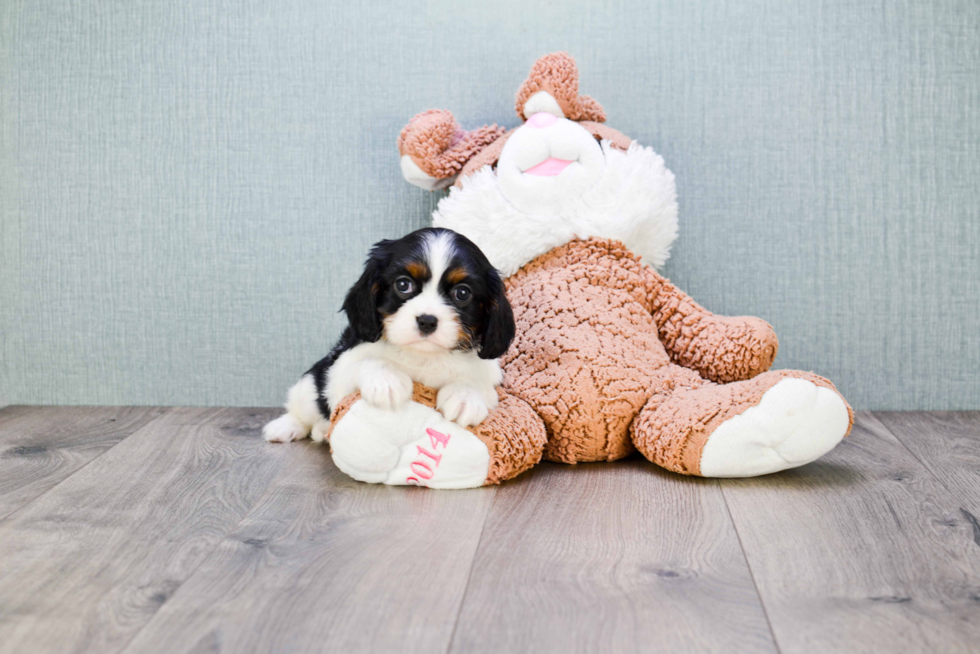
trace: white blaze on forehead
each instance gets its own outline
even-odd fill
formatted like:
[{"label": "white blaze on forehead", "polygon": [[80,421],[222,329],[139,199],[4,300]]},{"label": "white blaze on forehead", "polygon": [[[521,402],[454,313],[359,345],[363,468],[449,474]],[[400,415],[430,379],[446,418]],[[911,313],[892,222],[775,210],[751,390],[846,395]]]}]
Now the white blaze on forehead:
[{"label": "white blaze on forehead", "polygon": [[[447,233],[428,234],[422,244],[424,258],[431,274],[429,279],[423,283],[421,292],[406,302],[392,315],[384,319],[386,340],[398,345],[418,345],[422,347],[435,347],[449,349],[456,347],[460,336],[459,323],[455,308],[448,304],[446,298],[439,292],[439,285],[455,255],[455,248],[452,235]],[[425,337],[419,332],[416,318],[423,315],[432,315],[439,321],[435,332]]]},{"label": "white blaze on forehead", "polygon": [[426,284],[426,288],[433,284],[437,292],[438,285],[455,255],[455,248],[453,240],[450,234],[446,232],[430,233],[423,244],[427,252],[426,257],[431,273],[431,279]]}]

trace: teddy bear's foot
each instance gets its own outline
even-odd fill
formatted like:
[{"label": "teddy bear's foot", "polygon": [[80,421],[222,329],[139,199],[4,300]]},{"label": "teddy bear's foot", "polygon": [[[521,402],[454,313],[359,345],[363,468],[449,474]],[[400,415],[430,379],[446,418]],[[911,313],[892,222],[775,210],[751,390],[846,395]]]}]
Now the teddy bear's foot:
[{"label": "teddy bear's foot", "polygon": [[330,438],[333,460],[340,470],[359,481],[392,485],[416,485],[434,488],[453,489],[479,487],[486,482],[490,463],[488,447],[473,433],[447,420],[437,411],[412,401],[395,410],[379,409],[359,398],[333,427]]},{"label": "teddy bear's foot", "polygon": [[513,478],[540,461],[547,436],[543,421],[524,401],[499,389],[497,405],[480,424],[466,429],[449,421],[436,409],[438,391],[415,382],[411,401],[396,411],[385,411],[365,404],[358,393],[343,399],[335,408],[323,436],[331,443],[334,459],[340,469],[356,479],[374,483],[415,484],[436,488],[464,488],[497,483]]},{"label": "teddy bear's foot", "polygon": [[712,432],[702,450],[700,464],[700,475],[707,477],[746,477],[766,474],[800,466],[813,461],[827,453],[841,441],[849,429],[850,423],[847,404],[837,392],[802,379],[788,378],[779,382],[763,394],[758,404],[726,420]]},{"label": "teddy bear's foot", "polygon": [[829,381],[812,374],[789,371],[772,371],[749,380],[725,385],[708,385],[692,390],[680,390],[665,401],[651,400],[634,423],[634,441],[639,449],[654,462],[677,472],[708,477],[748,477],[772,473],[806,464],[827,453],[847,434],[852,423],[850,407]]}]

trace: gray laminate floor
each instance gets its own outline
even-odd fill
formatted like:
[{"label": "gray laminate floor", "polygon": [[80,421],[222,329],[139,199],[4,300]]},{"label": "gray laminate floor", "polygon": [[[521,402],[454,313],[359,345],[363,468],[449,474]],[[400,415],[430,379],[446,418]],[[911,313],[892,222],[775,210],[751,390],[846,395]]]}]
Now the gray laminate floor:
[{"label": "gray laminate floor", "polygon": [[547,464],[501,487],[461,491],[392,488],[356,483],[337,471],[324,448],[312,444],[268,445],[259,438],[260,425],[278,412],[271,409],[9,407],[0,411],[0,652],[496,652],[978,652],[980,644],[980,413],[861,413],[852,435],[823,460],[793,471],[749,480],[703,480],[672,475],[640,459],[573,467]]}]

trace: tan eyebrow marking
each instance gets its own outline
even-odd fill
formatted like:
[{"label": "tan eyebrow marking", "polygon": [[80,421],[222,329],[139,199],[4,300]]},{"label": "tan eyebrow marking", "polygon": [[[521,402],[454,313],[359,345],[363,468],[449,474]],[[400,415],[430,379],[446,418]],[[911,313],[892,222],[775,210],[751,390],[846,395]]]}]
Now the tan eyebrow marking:
[{"label": "tan eyebrow marking", "polygon": [[428,268],[424,263],[412,261],[406,264],[405,268],[408,273],[417,279],[425,279],[429,274]]},{"label": "tan eyebrow marking", "polygon": [[450,270],[446,273],[446,278],[448,282],[452,284],[456,284],[461,282],[465,280],[468,276],[465,270],[461,267],[457,267]]}]

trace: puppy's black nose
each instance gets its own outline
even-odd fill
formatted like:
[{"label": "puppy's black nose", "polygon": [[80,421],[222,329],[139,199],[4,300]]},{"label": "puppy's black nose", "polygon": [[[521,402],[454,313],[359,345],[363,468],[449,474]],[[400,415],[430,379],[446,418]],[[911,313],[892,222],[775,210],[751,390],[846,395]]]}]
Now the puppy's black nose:
[{"label": "puppy's black nose", "polygon": [[438,319],[434,316],[428,314],[424,314],[416,317],[416,319],[418,328],[421,334],[426,335],[432,334],[436,330],[438,323]]}]

